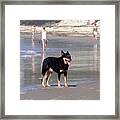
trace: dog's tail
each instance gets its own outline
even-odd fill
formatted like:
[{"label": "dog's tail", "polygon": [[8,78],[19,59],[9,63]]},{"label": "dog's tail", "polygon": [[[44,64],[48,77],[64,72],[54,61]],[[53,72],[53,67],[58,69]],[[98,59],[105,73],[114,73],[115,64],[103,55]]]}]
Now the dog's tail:
[{"label": "dog's tail", "polygon": [[42,66],[42,75],[43,77],[49,68],[46,60],[44,60]]}]

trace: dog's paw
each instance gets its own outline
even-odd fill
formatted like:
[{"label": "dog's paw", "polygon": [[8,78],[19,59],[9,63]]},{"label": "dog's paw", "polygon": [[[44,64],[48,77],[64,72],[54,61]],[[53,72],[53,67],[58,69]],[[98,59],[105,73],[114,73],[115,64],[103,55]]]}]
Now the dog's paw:
[{"label": "dog's paw", "polygon": [[58,79],[58,84],[57,82],[59,88],[60,86],[61,88],[61,83]]},{"label": "dog's paw", "polygon": [[61,86],[59,83],[58,85],[59,89]]},{"label": "dog's paw", "polygon": [[52,85],[48,84],[47,83],[47,87],[50,87]]},{"label": "dog's paw", "polygon": [[68,87],[68,85],[69,84],[65,83],[65,87]]},{"label": "dog's paw", "polygon": [[41,86],[46,87],[44,83],[41,84],[43,85]]}]

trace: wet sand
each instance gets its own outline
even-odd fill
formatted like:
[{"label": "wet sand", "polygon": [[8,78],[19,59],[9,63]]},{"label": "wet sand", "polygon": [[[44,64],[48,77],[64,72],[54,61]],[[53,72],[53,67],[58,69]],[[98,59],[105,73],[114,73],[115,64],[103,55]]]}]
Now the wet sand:
[{"label": "wet sand", "polygon": [[49,87],[45,87],[45,88],[40,85],[36,90],[27,92],[26,94],[21,94],[21,100],[27,99],[28,100],[98,100],[100,99],[99,82],[100,81],[96,82],[98,81],[91,83],[81,83],[83,84],[78,83],[77,85],[73,84],[74,85],[69,85],[68,89],[63,86],[60,88],[57,87],[57,85],[54,85]]}]

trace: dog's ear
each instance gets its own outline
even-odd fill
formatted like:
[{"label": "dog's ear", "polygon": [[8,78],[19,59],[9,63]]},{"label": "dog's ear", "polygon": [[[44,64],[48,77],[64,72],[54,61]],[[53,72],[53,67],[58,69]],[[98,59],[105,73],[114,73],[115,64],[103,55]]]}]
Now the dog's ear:
[{"label": "dog's ear", "polygon": [[61,54],[62,55],[66,54],[64,53],[62,49]]},{"label": "dog's ear", "polygon": [[69,54],[68,50],[66,54]]}]

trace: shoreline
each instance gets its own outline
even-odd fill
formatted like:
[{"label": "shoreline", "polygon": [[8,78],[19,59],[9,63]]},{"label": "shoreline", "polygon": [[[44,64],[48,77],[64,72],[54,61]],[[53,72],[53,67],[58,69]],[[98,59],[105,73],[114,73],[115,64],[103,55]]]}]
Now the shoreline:
[{"label": "shoreline", "polygon": [[[74,37],[79,36],[93,36],[93,26],[78,26],[74,27],[76,26],[69,27],[71,26],[65,27],[60,26],[56,27],[46,27],[47,33],[48,35],[55,36],[76,36]],[[20,26],[20,33],[27,34],[33,33],[32,32],[33,26]],[[35,29],[35,34],[37,34],[41,35],[42,27],[40,27],[36,26]],[[98,36],[100,36],[100,29],[98,26]]]}]

